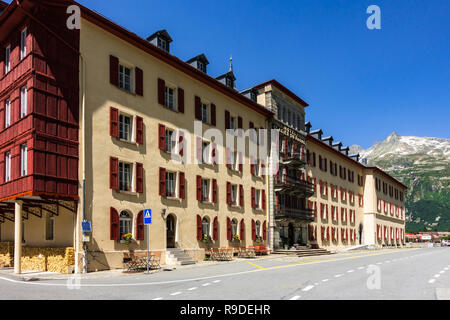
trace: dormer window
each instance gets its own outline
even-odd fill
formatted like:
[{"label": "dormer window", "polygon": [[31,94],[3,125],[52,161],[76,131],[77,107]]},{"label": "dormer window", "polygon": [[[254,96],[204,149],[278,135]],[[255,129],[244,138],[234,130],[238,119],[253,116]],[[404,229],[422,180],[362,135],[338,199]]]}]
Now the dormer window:
[{"label": "dormer window", "polygon": [[166,30],[161,30],[154,33],[154,34],[147,38],[147,42],[148,41],[155,46],[164,51],[169,53],[170,51],[170,44],[172,40],[170,36]]},{"label": "dormer window", "polygon": [[185,62],[187,63],[203,73],[207,73],[207,66],[209,63],[209,62],[204,54],[201,54]]},{"label": "dormer window", "polygon": [[197,62],[198,66],[198,69],[203,72],[206,73],[206,67],[204,63],[200,61]]},{"label": "dormer window", "polygon": [[169,52],[169,46],[166,40],[162,38],[158,38],[158,47],[163,50],[167,52]]},{"label": "dormer window", "polygon": [[234,88],[234,81],[232,79],[227,77],[226,80],[226,85],[231,88]]}]

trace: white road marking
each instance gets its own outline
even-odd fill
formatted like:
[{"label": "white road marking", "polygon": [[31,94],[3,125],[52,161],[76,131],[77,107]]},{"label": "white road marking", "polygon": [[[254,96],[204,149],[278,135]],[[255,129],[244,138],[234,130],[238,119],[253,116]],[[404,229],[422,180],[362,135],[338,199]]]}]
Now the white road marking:
[{"label": "white road marking", "polygon": [[211,283],[206,283],[201,286],[205,287],[211,285]]},{"label": "white road marking", "polygon": [[179,295],[183,292],[176,292],[169,295],[173,296]]},{"label": "white road marking", "polygon": [[358,267],[358,270],[361,270],[365,268],[366,267]]},{"label": "white road marking", "polygon": [[220,280],[215,280],[217,281],[213,281],[213,283],[220,283],[222,281]]},{"label": "white road marking", "polygon": [[437,274],[433,277],[438,278],[440,277],[440,274]]},{"label": "white road marking", "polygon": [[297,300],[302,296],[295,296],[290,299],[291,300]]},{"label": "white road marking", "polygon": [[429,282],[430,284],[435,282],[437,280],[435,279],[430,279]]},{"label": "white road marking", "polygon": [[198,289],[198,287],[195,287],[188,289],[188,291],[193,291]]},{"label": "white road marking", "polygon": [[161,297],[159,298],[151,299],[154,301],[162,300],[164,298]]},{"label": "white road marking", "polygon": [[335,275],[335,278],[338,278],[343,276],[343,274],[338,274],[340,275]]},{"label": "white road marking", "polygon": [[377,265],[381,265],[383,263],[380,262],[378,263],[377,264]]},{"label": "white road marking", "polygon": [[445,270],[441,271],[440,270],[440,274],[446,273],[445,272]]},{"label": "white road marking", "polygon": [[348,273],[352,273],[356,270],[350,270],[348,271],[346,272]]},{"label": "white road marking", "polygon": [[450,269],[447,267],[443,269],[446,270],[446,271]]},{"label": "white road marking", "polygon": [[307,287],[302,290],[302,291],[306,292],[314,288],[315,287],[311,285]]},{"label": "white road marking", "polygon": [[330,279],[326,279],[322,280],[322,282],[328,282],[329,280]]}]

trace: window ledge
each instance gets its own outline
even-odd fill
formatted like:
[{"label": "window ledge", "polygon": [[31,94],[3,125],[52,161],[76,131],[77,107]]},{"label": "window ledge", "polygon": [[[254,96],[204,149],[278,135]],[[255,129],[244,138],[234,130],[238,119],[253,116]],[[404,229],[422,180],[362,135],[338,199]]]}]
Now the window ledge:
[{"label": "window ledge", "polygon": [[183,200],[181,198],[175,197],[164,197],[168,200],[174,201],[178,201],[180,202]]},{"label": "window ledge", "polygon": [[139,145],[134,141],[130,141],[123,139],[118,138],[118,141],[132,145]]},{"label": "window ledge", "polygon": [[136,192],[128,191],[119,190],[118,192],[122,194],[130,195],[133,196],[137,196],[137,193]]}]

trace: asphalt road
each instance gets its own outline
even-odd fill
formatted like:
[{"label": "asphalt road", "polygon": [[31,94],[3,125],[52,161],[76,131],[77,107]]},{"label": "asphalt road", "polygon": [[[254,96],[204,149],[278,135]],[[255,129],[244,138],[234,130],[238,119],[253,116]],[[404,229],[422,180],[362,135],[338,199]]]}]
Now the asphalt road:
[{"label": "asphalt road", "polygon": [[0,275],[0,300],[30,299],[35,300],[85,299],[156,300],[334,300],[409,300],[414,299],[423,300],[450,299],[450,248],[441,248],[386,250],[379,252],[359,252],[320,257],[303,258],[291,257],[273,257],[269,259],[246,260],[209,266],[198,266],[183,268],[170,272],[161,272],[149,275],[144,274],[83,279],[63,280],[43,280],[32,282],[24,282]]}]

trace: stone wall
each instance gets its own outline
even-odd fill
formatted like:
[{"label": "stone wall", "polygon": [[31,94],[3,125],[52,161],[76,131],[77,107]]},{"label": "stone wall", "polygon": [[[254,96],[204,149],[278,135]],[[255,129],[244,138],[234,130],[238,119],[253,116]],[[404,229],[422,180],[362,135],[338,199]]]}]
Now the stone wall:
[{"label": "stone wall", "polygon": [[[22,247],[22,257],[21,262],[23,270],[46,271],[66,274],[72,272],[72,268],[75,264],[74,249],[70,247],[64,248],[42,248]],[[14,244],[9,242],[0,243],[0,267],[14,267]]]}]

